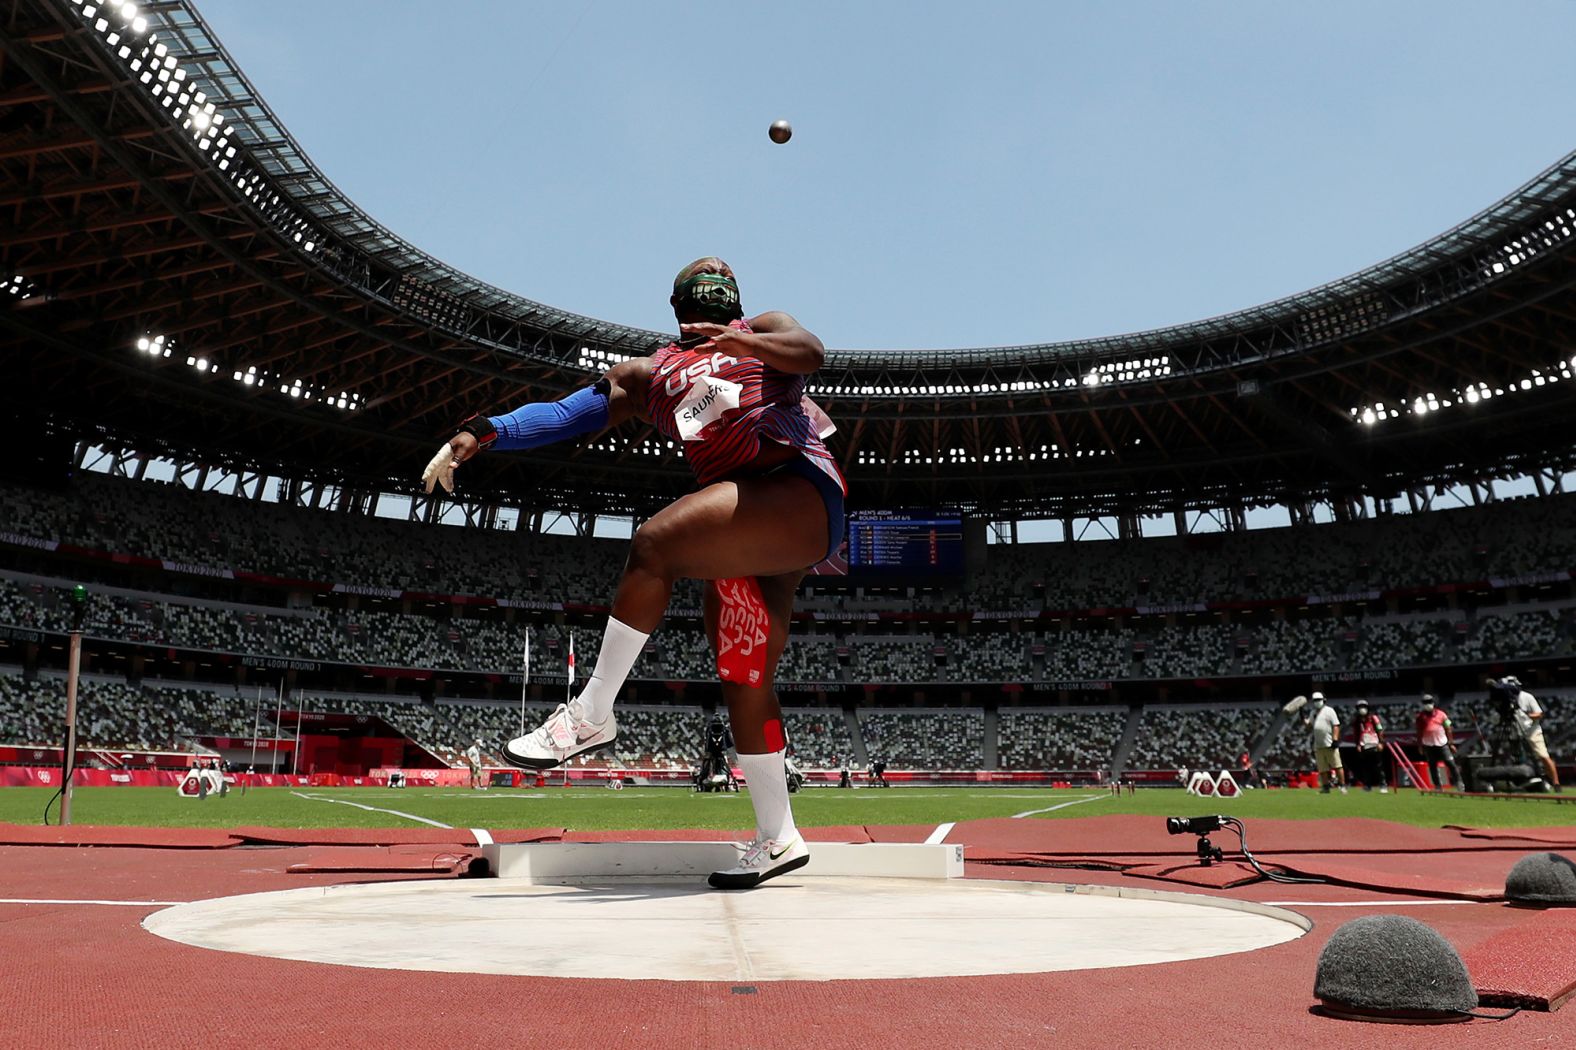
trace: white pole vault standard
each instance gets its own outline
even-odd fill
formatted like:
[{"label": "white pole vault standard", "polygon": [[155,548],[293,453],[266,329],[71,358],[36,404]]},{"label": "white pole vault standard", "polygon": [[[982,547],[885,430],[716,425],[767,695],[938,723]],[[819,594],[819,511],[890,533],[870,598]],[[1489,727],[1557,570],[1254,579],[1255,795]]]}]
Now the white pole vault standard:
[{"label": "white pole vault standard", "polygon": [[244,797],[250,781],[255,774],[255,764],[260,726],[262,688],[260,683],[257,688],[257,696],[254,714],[254,731],[251,755],[246,778],[242,783],[242,793]]},{"label": "white pole vault standard", "polygon": [[299,775],[299,763],[302,721],[302,709],[304,702],[304,690],[298,689],[297,698],[297,719],[295,741],[293,756],[293,775]]},{"label": "white pole vault standard", "polygon": [[78,693],[82,639],[80,624],[81,618],[79,615],[69,637],[68,675],[67,680],[67,731],[63,755],[63,771],[61,793],[60,825],[70,825],[72,821],[72,797],[75,774],[77,739]]},{"label": "white pole vault standard", "polygon": [[[574,633],[571,628],[567,659],[566,704],[573,700],[573,686],[575,678],[575,662]],[[562,786],[567,787],[569,783],[568,772],[569,768],[567,760],[562,767]]]},{"label": "white pole vault standard", "polygon": [[277,746],[282,734],[282,708],[284,695],[285,681],[281,675],[276,700],[276,728],[274,740],[274,751],[271,757],[271,773],[280,773]]},{"label": "white pole vault standard", "polygon": [[574,633],[571,629],[568,648],[567,661],[566,704],[573,699],[572,689],[575,678],[575,662]]},{"label": "white pole vault standard", "polygon": [[522,666],[522,686],[520,712],[520,735],[524,737],[526,729],[526,703],[530,669],[530,627],[526,627]]}]

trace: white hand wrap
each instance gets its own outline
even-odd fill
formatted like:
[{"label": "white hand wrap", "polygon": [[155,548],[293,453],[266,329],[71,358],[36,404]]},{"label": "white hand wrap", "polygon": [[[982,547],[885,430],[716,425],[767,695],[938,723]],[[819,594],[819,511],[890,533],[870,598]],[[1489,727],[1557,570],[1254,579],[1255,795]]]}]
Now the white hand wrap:
[{"label": "white hand wrap", "polygon": [[445,491],[452,494],[454,490],[454,471],[460,462],[455,459],[453,450],[449,442],[445,442],[429,462],[423,471],[421,477],[427,493],[432,493],[435,484],[441,484]]}]

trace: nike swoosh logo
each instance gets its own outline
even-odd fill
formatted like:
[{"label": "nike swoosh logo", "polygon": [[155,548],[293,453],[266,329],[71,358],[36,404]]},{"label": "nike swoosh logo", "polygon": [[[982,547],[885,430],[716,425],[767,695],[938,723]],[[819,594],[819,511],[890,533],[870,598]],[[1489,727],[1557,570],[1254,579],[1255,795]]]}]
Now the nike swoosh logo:
[{"label": "nike swoosh logo", "polygon": [[797,842],[796,840],[783,848],[782,850],[776,851],[768,850],[770,859],[774,860],[778,859],[787,852],[792,849]]},{"label": "nike swoosh logo", "polygon": [[659,368],[657,372],[658,376],[665,376],[672,371],[677,365],[677,361],[671,361]]}]

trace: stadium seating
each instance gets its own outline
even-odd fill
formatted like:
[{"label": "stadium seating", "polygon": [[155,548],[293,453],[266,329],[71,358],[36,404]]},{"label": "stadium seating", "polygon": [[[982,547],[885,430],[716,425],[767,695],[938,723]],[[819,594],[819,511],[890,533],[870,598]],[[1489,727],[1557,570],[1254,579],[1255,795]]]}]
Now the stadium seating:
[{"label": "stadium seating", "polygon": [[1057,770],[1080,771],[1110,770],[1114,749],[1128,716],[1126,708],[1046,709],[1008,708],[998,714],[998,766],[1008,770]]},{"label": "stadium seating", "polygon": [[[1576,495],[1316,527],[1125,541],[990,546],[967,592],[887,594],[872,603],[849,595],[829,600],[842,611],[1027,610],[1163,605],[1218,600],[1352,593],[1431,582],[1472,581],[1569,568],[1576,560]],[[425,592],[494,595],[548,601],[606,602],[625,554],[624,542],[480,529],[464,530],[464,557],[454,557],[454,527],[357,516],[191,491],[181,486],[89,475],[62,494],[7,487],[11,533],[34,540],[59,542],[209,569],[247,570],[277,577]],[[699,589],[687,583],[675,599],[680,606],[698,606]]]},{"label": "stadium seating", "polygon": [[847,719],[841,710],[829,709],[784,709],[783,714],[784,729],[797,763],[806,768],[831,768],[842,758],[854,754],[854,749]]},{"label": "stadium seating", "polygon": [[[1179,678],[1264,673],[1313,673],[1567,655],[1576,637],[1569,607],[1396,618],[1272,620],[1256,625],[1207,622],[1159,629],[1066,630],[1035,634],[982,630],[963,636],[907,635],[795,635],[785,653],[779,677],[782,682],[899,684]],[[488,609],[476,616],[445,616],[322,607],[288,609],[146,594],[95,592],[90,599],[85,629],[90,636],[195,649],[387,667],[517,673],[521,667],[525,628]],[[657,631],[634,668],[633,678],[662,681],[706,681],[715,678],[714,659],[701,631],[672,619]],[[70,625],[70,611],[64,587],[0,578],[0,625],[63,631]],[[571,632],[560,625],[532,628],[531,673],[562,678]],[[573,641],[582,658],[593,657],[600,643],[600,629],[577,626]],[[847,668],[839,665],[838,649],[846,652]]]},{"label": "stadium seating", "polygon": [[947,710],[911,711],[859,710],[861,730],[867,755],[885,759],[892,768],[946,769],[977,769],[983,766],[983,712],[976,709],[951,709]]},{"label": "stadium seating", "polygon": [[[1240,675],[1314,675],[1461,664],[1476,666],[1571,655],[1576,644],[1576,610],[1566,588],[1541,601],[1508,589],[1467,588],[1451,606],[1410,611],[1370,599],[1384,588],[1509,577],[1559,578],[1576,560],[1576,517],[1565,497],[1322,527],[1138,541],[988,546],[964,589],[941,584],[806,590],[798,607],[817,618],[797,621],[777,676],[786,693],[858,687],[1007,685],[1032,691],[1130,679],[1217,679]],[[519,673],[529,625],[533,681],[562,681],[571,635],[583,669],[593,660],[601,637],[593,616],[568,625],[557,604],[604,604],[618,575],[625,543],[367,518],[90,474],[64,494],[5,488],[12,514],[0,551],[0,627],[63,632],[72,620],[65,584],[93,566],[35,545],[61,543],[161,562],[118,570],[115,583],[93,586],[85,622],[89,637],[183,650],[488,675]],[[248,734],[246,698],[231,688],[164,684],[140,688],[96,678],[83,694],[94,713],[84,736],[124,746],[177,746],[184,736]],[[1123,711],[1003,707],[998,739],[1001,768],[1095,768],[1109,765]],[[1267,723],[1263,710],[1150,707],[1139,724],[1129,768],[1230,764]],[[976,767],[983,759],[979,710],[862,712],[861,734],[894,765]],[[430,747],[451,753],[479,736],[491,747],[511,717],[496,704],[445,700],[431,706],[345,695],[344,710],[379,711]],[[632,671],[635,682],[714,682],[714,661],[697,621],[701,586],[688,580]],[[614,761],[687,761],[699,708],[630,708]],[[58,728],[58,681],[47,673],[35,681],[0,680],[5,741],[50,743]],[[802,762],[823,764],[855,752],[847,721],[839,709],[806,709],[784,715]],[[1344,604],[1315,601],[1224,614],[1196,611],[1203,601],[1345,594]],[[1308,761],[1300,731],[1288,730],[1266,746],[1265,766],[1295,767]],[[940,612],[964,623],[940,629],[881,615]],[[502,597],[523,605],[451,604],[438,596],[455,593]],[[1121,619],[1038,614],[1091,607],[1129,609]],[[225,570],[247,570],[281,582],[273,588],[225,581]],[[1550,746],[1569,747],[1574,732],[1549,719]],[[1465,700],[1454,713],[1459,724],[1478,707]],[[1393,713],[1409,721],[1408,700]]]},{"label": "stadium seating", "polygon": [[[79,739],[83,748],[189,750],[195,737],[251,737],[259,705],[257,691],[222,685],[151,682],[139,687],[89,674],[79,689]],[[1231,705],[1146,706],[1126,762],[1126,770],[1237,769],[1239,756],[1265,734],[1276,714],[1276,704]],[[286,709],[379,717],[443,760],[459,766],[463,750],[479,739],[488,764],[503,765],[497,747],[520,729],[518,704],[446,699],[433,704],[339,693],[308,693],[285,701]],[[998,769],[1027,771],[1108,771],[1129,712],[1126,708],[1002,708],[997,734]],[[980,709],[860,710],[860,731],[869,756],[884,758],[892,769],[974,769],[984,766],[985,724]],[[706,713],[694,706],[619,705],[619,739],[604,757],[612,765],[687,768],[697,760]],[[29,680],[14,669],[0,674],[0,744],[58,747],[63,733],[65,682],[57,673]],[[806,768],[829,768],[857,754],[843,711],[833,708],[788,708],[783,722],[798,761]],[[1307,728],[1294,718],[1266,745],[1258,766],[1272,772],[1312,768]],[[1496,725],[1486,697],[1473,694],[1445,701],[1459,738],[1469,750],[1479,731]],[[1568,697],[1555,693],[1538,697],[1545,711],[1546,742],[1557,755],[1568,755],[1576,739],[1569,717],[1576,707]],[[1415,698],[1377,697],[1369,701],[1391,733],[1410,734],[1417,709]],[[277,702],[271,694],[261,701],[263,737],[272,736],[271,714]],[[1355,700],[1337,696],[1331,702],[1349,724]],[[526,713],[527,725],[535,725],[551,708],[532,702]]]},{"label": "stadium seating", "polygon": [[1273,705],[1214,707],[1168,707],[1156,705],[1146,708],[1126,764],[1128,769],[1206,769],[1214,772],[1238,769],[1240,755],[1251,748],[1270,726],[1275,710]]}]

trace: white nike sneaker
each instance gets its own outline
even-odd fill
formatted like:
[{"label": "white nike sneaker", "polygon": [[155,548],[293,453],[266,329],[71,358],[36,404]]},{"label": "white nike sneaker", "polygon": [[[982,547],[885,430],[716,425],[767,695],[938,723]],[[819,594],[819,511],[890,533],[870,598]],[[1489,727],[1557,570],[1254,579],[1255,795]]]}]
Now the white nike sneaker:
[{"label": "white nike sneaker", "polygon": [[809,852],[801,836],[796,834],[787,842],[770,839],[756,839],[745,846],[738,862],[734,867],[712,873],[708,879],[709,886],[719,889],[750,889],[773,877],[805,866],[809,861]]},{"label": "white nike sneaker", "polygon": [[613,743],[617,736],[615,716],[610,712],[605,722],[593,723],[581,718],[578,703],[560,704],[546,721],[530,734],[510,740],[503,748],[503,755],[508,762],[519,767],[538,770],[556,767],[573,757],[603,748]]}]

